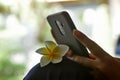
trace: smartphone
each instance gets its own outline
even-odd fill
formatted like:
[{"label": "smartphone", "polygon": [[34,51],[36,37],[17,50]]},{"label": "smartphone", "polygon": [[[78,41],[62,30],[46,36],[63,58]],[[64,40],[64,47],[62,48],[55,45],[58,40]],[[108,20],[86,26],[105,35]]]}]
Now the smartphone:
[{"label": "smartphone", "polygon": [[67,11],[61,11],[63,12],[59,12],[52,14],[51,14],[47,16],[47,20],[51,27],[54,35],[56,39],[58,44],[63,44],[68,45],[73,52],[73,53],[81,56],[85,56],[88,57],[89,55],[89,54],[85,46],[82,45],[73,35],[73,30],[76,29],[75,24],[73,22],[71,17]]}]

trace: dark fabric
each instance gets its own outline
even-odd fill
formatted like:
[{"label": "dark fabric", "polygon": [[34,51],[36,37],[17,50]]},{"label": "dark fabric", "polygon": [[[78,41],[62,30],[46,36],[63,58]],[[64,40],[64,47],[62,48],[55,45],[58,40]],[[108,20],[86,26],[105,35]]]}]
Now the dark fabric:
[{"label": "dark fabric", "polygon": [[33,67],[25,77],[24,80],[94,80],[92,76],[89,74],[88,69],[80,65],[79,64],[72,61],[66,58],[64,58],[62,62],[57,64],[53,64],[51,63],[48,65],[44,67],[40,67],[40,64],[39,63]]}]

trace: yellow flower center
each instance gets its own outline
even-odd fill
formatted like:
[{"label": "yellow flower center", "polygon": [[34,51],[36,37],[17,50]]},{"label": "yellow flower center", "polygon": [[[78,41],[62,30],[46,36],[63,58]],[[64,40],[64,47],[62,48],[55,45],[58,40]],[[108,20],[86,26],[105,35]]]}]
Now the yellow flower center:
[{"label": "yellow flower center", "polygon": [[55,55],[54,52],[51,52],[50,54],[50,58],[54,58]]}]

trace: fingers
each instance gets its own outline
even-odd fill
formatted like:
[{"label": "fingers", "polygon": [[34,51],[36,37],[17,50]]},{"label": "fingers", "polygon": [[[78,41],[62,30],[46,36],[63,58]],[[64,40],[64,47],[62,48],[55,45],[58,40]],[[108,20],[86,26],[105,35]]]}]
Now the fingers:
[{"label": "fingers", "polygon": [[67,56],[67,57],[72,60],[84,66],[94,69],[95,68],[95,64],[96,64],[94,60],[89,58],[75,55],[71,54],[73,55]]},{"label": "fingers", "polygon": [[89,56],[90,58],[95,60],[96,58],[96,56],[94,54],[90,53]]},{"label": "fingers", "polygon": [[74,61],[78,63],[83,65],[84,66],[92,68],[94,68],[96,63],[95,62],[94,60],[97,58],[91,53],[90,56],[89,54],[90,58],[79,56],[74,54],[72,50],[69,50],[66,55],[66,57],[70,58],[69,59]]},{"label": "fingers", "polygon": [[69,50],[65,56],[69,57],[73,56],[73,54],[72,50]]},{"label": "fingers", "polygon": [[119,62],[120,62],[120,58],[116,58],[115,56],[115,60]]},{"label": "fingers", "polygon": [[92,53],[96,56],[98,57],[102,57],[106,55],[107,55],[109,54],[105,54],[107,53],[98,45],[96,43],[90,39],[85,35],[81,32],[77,30],[73,30],[73,34],[77,40],[78,39],[84,46],[86,46],[91,52]]}]

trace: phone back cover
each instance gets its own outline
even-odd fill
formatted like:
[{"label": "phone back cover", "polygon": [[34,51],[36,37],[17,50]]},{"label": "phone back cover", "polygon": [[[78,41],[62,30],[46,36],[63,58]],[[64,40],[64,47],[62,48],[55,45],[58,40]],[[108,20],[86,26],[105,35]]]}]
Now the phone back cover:
[{"label": "phone back cover", "polygon": [[[67,12],[59,12],[61,13],[52,14],[54,15],[49,15],[47,18],[50,25],[53,30],[54,35],[56,38],[58,44],[65,44],[69,46],[73,51],[75,54],[88,57],[88,52],[86,48],[79,42],[74,38],[73,33],[73,29],[76,29],[74,23],[73,24],[72,20]],[[82,80],[94,80],[94,79],[89,72],[90,71],[92,71],[88,68],[84,67],[83,66],[78,64],[79,65],[74,65],[74,67],[80,67],[78,69],[78,71],[81,77],[82,75],[84,77],[82,77],[79,79]],[[56,20],[61,22],[63,26],[63,28],[65,32],[65,34],[61,34],[60,30],[59,29],[57,23],[56,25]],[[78,78],[74,80],[79,80]],[[85,69],[86,71],[86,72],[84,71]],[[75,70],[74,68],[72,69]],[[71,65],[73,65],[72,63]]]},{"label": "phone back cover", "polygon": [[[85,56],[89,57],[88,56],[88,52],[86,48],[79,42],[74,38],[73,33],[73,29],[76,29],[74,24],[72,20],[67,12],[64,11],[62,12],[51,15],[50,14],[47,18],[49,23],[53,30],[54,35],[59,45],[60,44],[65,44],[69,46],[71,50],[73,50],[74,53],[78,55]],[[60,21],[63,26],[63,27],[65,34],[64,35],[62,34],[61,33],[59,29],[57,23],[56,25],[56,21]]]}]

